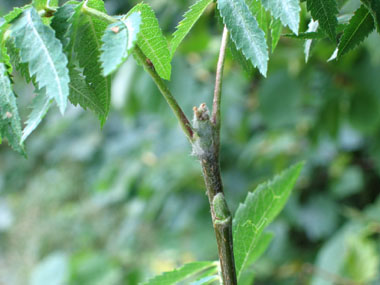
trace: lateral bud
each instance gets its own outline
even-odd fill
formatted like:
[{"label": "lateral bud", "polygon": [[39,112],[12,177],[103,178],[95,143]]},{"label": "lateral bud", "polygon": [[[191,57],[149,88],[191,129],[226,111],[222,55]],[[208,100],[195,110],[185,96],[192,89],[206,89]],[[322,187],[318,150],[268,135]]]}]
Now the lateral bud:
[{"label": "lateral bud", "polygon": [[212,204],[213,204],[213,209],[215,214],[216,222],[217,223],[223,223],[228,222],[231,217],[230,212],[229,210],[223,193],[219,193],[214,196]]},{"label": "lateral bud", "polygon": [[195,107],[193,109],[194,115],[193,119],[194,139],[192,144],[193,150],[192,154],[196,156],[201,160],[213,156],[213,128],[212,124],[210,120],[210,113],[205,103],[202,103],[199,108]]}]

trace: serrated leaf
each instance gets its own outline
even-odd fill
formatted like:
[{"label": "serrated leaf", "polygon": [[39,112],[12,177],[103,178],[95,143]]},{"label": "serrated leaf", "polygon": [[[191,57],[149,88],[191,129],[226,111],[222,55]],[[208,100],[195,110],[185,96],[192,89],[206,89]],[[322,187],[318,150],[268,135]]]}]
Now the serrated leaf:
[{"label": "serrated leaf", "polygon": [[140,14],[137,12],[131,14],[125,19],[123,19],[115,23],[110,24],[107,28],[102,38],[103,45],[101,49],[102,53],[101,52],[100,60],[102,64],[103,71],[103,75],[107,76],[116,71],[119,66],[126,60],[132,51],[135,45],[139,31],[141,20]]},{"label": "serrated leaf", "polygon": [[319,25],[326,33],[333,42],[336,42],[336,29],[338,22],[337,18],[338,10],[337,4],[336,0],[307,0],[307,8],[310,12],[314,20],[319,22]]},{"label": "serrated leaf", "polygon": [[58,0],[33,0],[32,5],[38,10],[42,10],[46,8],[58,7]]},{"label": "serrated leaf", "polygon": [[70,42],[70,29],[72,24],[70,21],[75,12],[75,8],[78,6],[79,2],[73,1],[68,1],[70,2],[66,2],[63,6],[59,7],[55,13],[51,22],[51,27],[55,30],[56,34],[56,38],[60,40],[63,46],[64,51],[66,49]]},{"label": "serrated leaf", "polygon": [[82,108],[86,110],[88,108],[92,110],[99,115],[106,116],[104,112],[103,107],[99,102],[94,95],[95,91],[86,82],[84,77],[82,73],[78,68],[74,66],[70,66],[69,71],[70,76],[71,80],[69,85],[70,87],[70,94],[69,98],[71,102],[75,105],[79,104]]},{"label": "serrated leaf", "polygon": [[161,78],[169,80],[171,76],[171,60],[170,53],[166,39],[162,33],[157,19],[154,12],[150,6],[144,3],[140,3],[131,9],[128,15],[129,15],[135,12],[140,12],[141,16],[142,22],[140,26],[140,30],[137,41],[138,45],[145,55],[153,64],[155,69]]},{"label": "serrated leaf", "polygon": [[278,19],[272,19],[270,27],[271,28],[272,48],[272,53],[274,52],[275,48],[276,48],[281,36],[282,28],[281,21]]},{"label": "serrated leaf", "polygon": [[25,10],[31,7],[33,7],[29,4],[22,7],[15,7],[14,9],[4,16],[3,17],[7,24],[11,23],[14,20]]},{"label": "serrated leaf", "polygon": [[377,29],[378,33],[380,33],[380,1],[378,0],[362,0],[362,1],[366,6],[370,12],[371,12],[375,22]]},{"label": "serrated leaf", "polygon": [[257,21],[259,25],[259,26],[264,32],[267,37],[268,27],[268,17],[267,12],[264,7],[259,0],[251,0],[250,4],[248,6],[251,12]]},{"label": "serrated leaf", "polygon": [[300,21],[300,12],[301,10],[299,0],[261,0],[265,8],[270,11],[273,17],[279,18],[284,25],[289,27],[293,32],[293,33],[298,34],[299,25]]},{"label": "serrated leaf", "polygon": [[350,20],[348,25],[345,29],[339,43],[338,48],[337,56],[340,57],[357,46],[359,44],[373,31],[375,27],[373,18],[369,10],[363,5],[358,9],[356,10],[354,16]]},{"label": "serrated leaf", "polygon": [[170,58],[172,59],[178,47],[182,41],[190,31],[191,29],[198,20],[208,6],[213,0],[200,0],[190,7],[190,8],[184,15],[184,19],[179,23],[176,30],[173,34],[173,37],[170,43]]},{"label": "serrated leaf", "polygon": [[259,70],[265,77],[267,72],[268,54],[268,49],[265,37],[265,33],[260,29],[258,23],[250,11],[244,0],[220,0],[217,2],[218,8],[225,24],[230,32],[231,37],[235,44],[238,50],[241,50],[245,57],[252,62],[253,66],[258,67]]},{"label": "serrated leaf", "polygon": [[12,90],[11,82],[8,76],[7,70],[6,66],[2,63],[0,63],[0,137],[7,139],[10,146],[16,151],[24,155],[24,149],[23,145],[21,141],[21,123],[16,102],[16,98]]},{"label": "serrated leaf", "polygon": [[215,262],[211,262],[205,261],[207,262],[199,262],[189,263],[179,268],[169,272],[166,272],[151,279],[143,284],[156,285],[167,285],[176,284],[181,281],[183,281],[196,275],[205,270],[207,270],[213,267],[217,267]]},{"label": "serrated leaf", "polygon": [[236,212],[233,222],[233,229],[234,245],[235,261],[238,278],[251,259],[253,253],[256,249],[258,245],[264,229],[268,226],[279,213],[285,205],[291,191],[294,186],[304,163],[299,163],[277,175],[274,179],[266,183],[259,185],[253,192],[249,192],[243,204],[240,204]]},{"label": "serrated leaf", "polygon": [[[73,30],[71,36],[72,41],[68,48],[69,50],[71,45],[75,51],[76,59],[78,60],[80,68],[83,68],[83,73],[86,83],[93,91],[91,94],[92,100],[98,108],[94,110],[99,116],[102,126],[105,122],[110,108],[111,88],[111,78],[102,76],[101,62],[100,64],[99,59],[101,52],[101,39],[108,25],[108,23],[100,19],[87,15],[81,13],[82,4],[75,8],[76,11],[72,17],[75,22],[73,25]],[[86,2],[87,6],[105,13],[104,3],[100,0],[91,0]],[[101,112],[98,111],[100,107]],[[92,105],[87,107],[91,108]]]},{"label": "serrated leaf", "polygon": [[70,80],[67,67],[67,59],[62,49],[62,45],[59,40],[55,38],[54,31],[49,27],[43,24],[38,14],[34,8],[29,8],[22,13],[13,23],[11,29],[11,35],[15,41],[15,47],[19,49],[20,53],[20,62],[28,64],[30,76],[35,77],[39,89],[45,88],[47,96],[56,100],[61,112],[64,113],[67,105],[67,100],[69,93],[69,89],[68,84]]},{"label": "serrated leaf", "polygon": [[32,110],[28,117],[27,121],[25,122],[26,126],[23,131],[22,135],[21,142],[24,142],[27,138],[37,127],[45,116],[47,112],[52,104],[52,99],[47,96],[45,90],[40,90],[36,91],[36,96],[33,100],[31,107]]}]

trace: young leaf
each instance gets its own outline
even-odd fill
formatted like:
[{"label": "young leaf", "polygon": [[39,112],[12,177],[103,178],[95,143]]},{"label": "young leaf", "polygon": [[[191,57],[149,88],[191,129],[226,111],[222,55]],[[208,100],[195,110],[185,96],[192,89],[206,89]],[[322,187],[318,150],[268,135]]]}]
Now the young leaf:
[{"label": "young leaf", "polygon": [[52,104],[52,99],[47,96],[46,95],[46,91],[44,90],[38,90],[36,96],[33,100],[31,107],[32,110],[28,117],[28,119],[26,122],[26,126],[23,131],[22,135],[21,142],[24,142],[27,138],[37,127],[45,116],[47,112]]},{"label": "young leaf", "polygon": [[29,4],[22,7],[15,7],[14,9],[4,16],[3,17],[6,23],[10,23],[15,19],[25,10],[31,7],[33,7]]},{"label": "young leaf", "polygon": [[256,249],[260,241],[263,231],[273,220],[277,216],[284,206],[297,179],[303,166],[303,163],[299,163],[281,173],[268,183],[261,184],[252,192],[248,193],[245,202],[238,207],[233,222],[233,229],[235,260],[238,279],[244,269],[252,258],[253,253]]},{"label": "young leaf", "polygon": [[211,262],[205,261],[207,262],[197,262],[189,263],[179,268],[169,272],[166,272],[151,279],[143,284],[156,285],[167,285],[176,284],[198,274],[203,271],[216,267],[216,262]]},{"label": "young leaf", "polygon": [[380,33],[380,1],[378,0],[362,0],[362,1],[366,6],[372,14],[373,17],[377,28],[378,33]]},{"label": "young leaf", "polygon": [[155,69],[161,78],[169,80],[171,76],[171,66],[170,62],[171,60],[170,53],[166,39],[162,33],[157,19],[154,12],[150,6],[144,3],[140,3],[130,10],[129,15],[135,12],[140,12],[142,21],[137,41],[138,45],[146,56],[153,64]]},{"label": "young leaf", "polygon": [[345,29],[339,43],[337,56],[340,57],[349,51],[354,48],[364,40],[374,29],[374,21],[372,16],[369,10],[363,5],[358,9],[356,10],[354,16],[350,20],[348,25]]},{"label": "young leaf", "polygon": [[277,19],[278,17],[284,25],[289,26],[293,33],[298,34],[299,25],[300,21],[300,12],[301,10],[299,0],[262,0],[262,3],[267,10],[270,10],[271,14]]},{"label": "young leaf", "polygon": [[170,58],[174,58],[173,57],[178,47],[182,41],[186,36],[194,25],[198,20],[208,6],[213,0],[199,0],[195,4],[191,6],[189,10],[184,14],[184,19],[178,24],[177,29],[173,34],[173,37],[170,43]]},{"label": "young leaf", "polygon": [[11,29],[11,35],[15,40],[15,47],[19,49],[21,62],[28,64],[30,76],[35,77],[39,89],[45,88],[47,96],[55,99],[60,109],[61,113],[64,113],[67,103],[69,92],[68,82],[70,81],[67,66],[67,59],[62,49],[62,45],[59,40],[55,38],[54,31],[49,27],[43,24],[38,14],[34,8],[29,8],[22,13],[13,23]]},{"label": "young leaf", "polygon": [[281,36],[282,28],[281,21],[278,19],[272,19],[270,27],[271,29],[272,47],[272,53],[274,52],[275,48],[276,48]]},{"label": "young leaf", "polygon": [[102,53],[100,57],[100,60],[102,64],[103,71],[103,75],[107,76],[114,72],[127,58],[133,49],[135,45],[139,31],[141,20],[140,14],[136,12],[131,14],[125,19],[119,21],[108,26],[102,39],[103,44],[101,49]]},{"label": "young leaf", "polygon": [[307,8],[311,13],[311,15],[315,21],[318,21],[320,26],[327,34],[332,41],[336,43],[336,29],[338,22],[337,17],[338,11],[337,4],[336,0],[307,0]]},{"label": "young leaf", "polygon": [[10,146],[16,151],[24,155],[24,149],[23,145],[21,141],[21,123],[16,103],[16,98],[12,90],[11,83],[10,79],[9,79],[6,66],[2,63],[0,63],[0,137],[7,139]]},{"label": "young leaf", "polygon": [[244,0],[218,0],[218,8],[225,24],[230,32],[232,40],[233,40],[238,50],[241,50],[245,57],[252,62],[253,66],[258,67],[261,73],[266,76],[267,71],[268,53],[268,49],[265,37],[265,33],[261,30],[256,20],[249,10],[249,9]]},{"label": "young leaf", "polygon": [[[95,105],[100,107],[95,110],[99,116],[102,125],[104,124],[109,112],[110,104],[110,90],[111,82],[110,77],[103,77],[101,66],[99,59],[101,52],[101,39],[108,25],[108,23],[97,18],[87,15],[81,13],[82,3],[75,8],[76,11],[72,17],[72,29],[70,37],[71,41],[68,49],[71,54],[70,48],[73,47],[75,54],[79,62],[79,66],[83,69],[83,74],[85,77],[86,83],[93,92],[91,93],[91,99],[94,104],[87,107],[91,108]],[[105,13],[104,3],[100,0],[90,0],[85,4],[89,7]],[[87,99],[84,99],[80,102],[87,102]]]}]

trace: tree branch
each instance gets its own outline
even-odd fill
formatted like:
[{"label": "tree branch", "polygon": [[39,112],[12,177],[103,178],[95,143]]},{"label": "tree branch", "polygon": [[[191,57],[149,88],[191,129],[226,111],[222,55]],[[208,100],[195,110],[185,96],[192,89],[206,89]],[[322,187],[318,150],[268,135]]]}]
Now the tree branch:
[{"label": "tree branch", "polygon": [[226,50],[228,42],[228,35],[229,33],[226,27],[224,27],[222,39],[218,61],[216,73],[216,78],[215,83],[213,103],[212,116],[212,122],[215,127],[217,136],[216,141],[219,143],[221,120],[221,110],[220,112],[221,104],[222,84],[223,78],[223,74],[225,58]]}]

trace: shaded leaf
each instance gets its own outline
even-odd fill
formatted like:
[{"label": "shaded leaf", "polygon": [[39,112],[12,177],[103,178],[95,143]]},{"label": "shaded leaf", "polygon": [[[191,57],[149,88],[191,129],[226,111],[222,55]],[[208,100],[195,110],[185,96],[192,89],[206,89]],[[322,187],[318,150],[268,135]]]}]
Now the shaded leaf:
[{"label": "shaded leaf", "polygon": [[103,75],[107,76],[114,72],[127,58],[129,56],[135,45],[139,31],[141,20],[140,14],[136,12],[131,14],[125,19],[119,21],[108,26],[102,38],[103,45],[101,49],[102,53],[100,57],[100,60],[102,64],[103,71]]},{"label": "shaded leaf", "polygon": [[[76,7],[75,10],[76,10],[71,19],[72,23],[72,28],[70,37],[72,40],[68,47],[68,51],[71,56],[75,55],[80,67],[83,68],[83,74],[85,77],[85,81],[88,86],[94,92],[91,92],[91,101],[95,104],[87,106],[91,108],[96,105],[99,108],[93,109],[98,115],[102,125],[105,123],[110,108],[111,88],[111,81],[110,77],[103,77],[102,74],[101,63],[98,61],[101,53],[101,39],[108,25],[108,23],[100,19],[87,15],[81,13],[82,4]],[[91,0],[86,2],[88,7],[98,10],[105,13],[104,3],[100,0]],[[78,102],[87,102],[87,98],[82,100],[78,100]]]},{"label": "shaded leaf", "polygon": [[181,281],[183,281],[203,271],[217,266],[215,262],[195,262],[193,263],[189,263],[179,268],[169,272],[166,272],[151,279],[143,284],[156,285],[165,285],[176,284]]},{"label": "shaded leaf", "polygon": [[243,204],[240,204],[236,212],[233,223],[234,250],[235,254],[235,261],[238,279],[244,269],[252,258],[252,254],[260,243],[260,238],[265,228],[270,224],[283,208],[298,177],[303,166],[303,163],[299,163],[277,175],[274,179],[266,183],[259,185],[253,192],[249,192]]},{"label": "shaded leaf", "polygon": [[11,34],[15,41],[15,46],[20,50],[20,62],[28,64],[29,72],[30,76],[34,77],[39,89],[45,88],[47,96],[56,100],[62,114],[66,108],[69,91],[68,83],[70,82],[67,66],[67,59],[62,49],[62,45],[59,40],[55,38],[54,31],[49,27],[43,24],[38,14],[34,8],[29,8],[23,12],[19,18],[13,22],[11,29]]},{"label": "shaded leaf", "polygon": [[200,0],[190,7],[190,8],[184,15],[184,19],[179,23],[176,30],[173,34],[173,37],[170,43],[170,58],[174,58],[173,57],[177,49],[180,44],[200,17],[208,6],[213,0]]},{"label": "shaded leaf", "polygon": [[307,8],[311,13],[314,20],[319,22],[319,26],[323,29],[332,41],[335,42],[336,40],[336,29],[338,22],[337,17],[338,11],[337,4],[336,0],[307,0]]},{"label": "shaded leaf", "polygon": [[354,16],[350,20],[348,25],[345,29],[339,43],[338,48],[337,56],[340,57],[357,46],[359,44],[373,31],[374,27],[374,21],[372,16],[369,10],[363,5],[357,10],[356,9]]},{"label": "shaded leaf", "polygon": [[272,51],[273,53],[275,49],[276,48],[278,43],[281,36],[282,28],[281,21],[277,19],[272,19],[270,27],[271,29],[271,35],[272,41],[271,45]]},{"label": "shaded leaf", "polygon": [[45,116],[47,112],[52,104],[52,99],[47,96],[45,90],[38,90],[36,96],[33,100],[31,107],[32,110],[28,117],[27,121],[25,122],[26,126],[23,131],[21,141],[24,142],[27,138],[37,127]]},{"label": "shaded leaf", "polygon": [[380,33],[380,1],[376,0],[362,0],[362,1],[366,6],[372,14],[373,17],[377,28],[378,33]]},{"label": "shaded leaf", "polygon": [[0,137],[7,139],[10,146],[16,151],[24,155],[24,149],[23,145],[21,141],[21,123],[16,102],[16,98],[14,93],[13,93],[10,79],[9,79],[6,66],[2,63],[0,63]]},{"label": "shaded leaf", "polygon": [[144,3],[140,3],[130,10],[129,15],[135,12],[140,12],[142,21],[138,38],[138,45],[146,56],[153,64],[155,69],[161,78],[169,80],[171,76],[171,66],[170,62],[171,60],[170,53],[166,39],[162,33],[157,19],[154,12],[150,6]]},{"label": "shaded leaf", "polygon": [[261,2],[257,0],[252,0],[250,4],[249,3],[249,8],[251,12],[257,21],[259,25],[260,28],[264,31],[265,35],[267,35],[268,29],[268,17],[267,12]]},{"label": "shaded leaf", "polygon": [[293,33],[298,34],[299,25],[300,21],[300,12],[301,10],[299,0],[262,0],[262,3],[266,9],[270,11],[274,18],[279,18],[284,25],[289,27],[293,32]]},{"label": "shaded leaf", "polygon": [[265,33],[261,30],[256,20],[243,0],[220,0],[218,3],[218,8],[225,24],[230,32],[232,40],[233,40],[238,50],[241,50],[245,57],[252,62],[253,66],[257,67],[265,77],[267,72],[268,53],[268,49],[265,37]]}]

